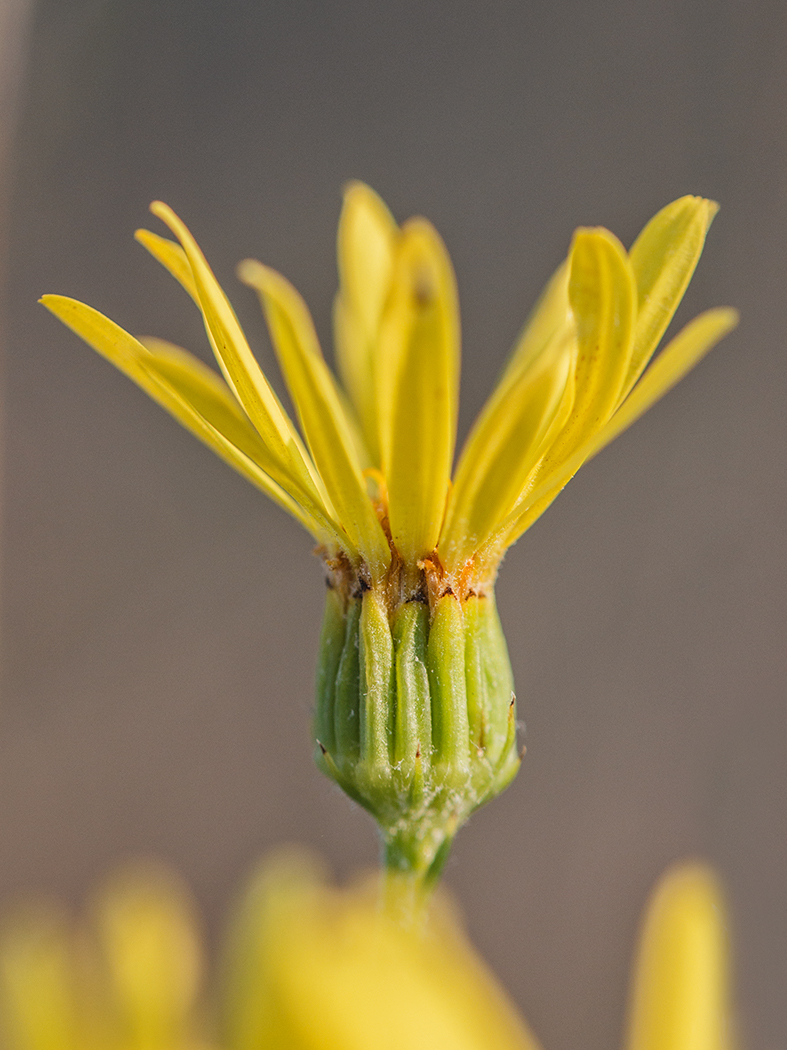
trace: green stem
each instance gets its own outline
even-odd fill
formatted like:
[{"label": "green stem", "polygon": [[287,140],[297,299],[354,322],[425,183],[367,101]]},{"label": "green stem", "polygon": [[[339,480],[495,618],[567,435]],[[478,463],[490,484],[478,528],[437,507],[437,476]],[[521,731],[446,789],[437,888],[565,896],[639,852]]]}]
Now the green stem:
[{"label": "green stem", "polygon": [[423,916],[449,854],[454,835],[445,834],[435,848],[434,841],[430,843],[431,848],[425,851],[423,839],[401,833],[383,838],[383,898],[385,910],[404,925],[409,926],[417,925]]}]

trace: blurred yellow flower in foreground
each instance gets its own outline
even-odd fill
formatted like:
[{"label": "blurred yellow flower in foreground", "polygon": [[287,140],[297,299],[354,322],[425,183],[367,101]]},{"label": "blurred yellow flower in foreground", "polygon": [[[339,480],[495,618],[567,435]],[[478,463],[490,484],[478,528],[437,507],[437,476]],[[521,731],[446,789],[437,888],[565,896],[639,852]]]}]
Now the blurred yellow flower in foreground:
[{"label": "blurred yellow flower in foreground", "polygon": [[[402,927],[381,911],[371,885],[340,891],[328,888],[303,858],[282,857],[260,870],[232,923],[216,993],[204,992],[201,940],[189,896],[172,877],[155,868],[131,870],[111,881],[95,901],[88,921],[75,929],[59,911],[37,908],[19,911],[6,922],[0,941],[0,1018],[4,1050],[300,1050],[538,1050],[538,1044],[462,934],[449,906],[440,900],[421,931]],[[647,912],[635,970],[627,1050],[729,1050],[727,952],[723,901],[713,874],[700,865],[677,867],[661,881]]]}]

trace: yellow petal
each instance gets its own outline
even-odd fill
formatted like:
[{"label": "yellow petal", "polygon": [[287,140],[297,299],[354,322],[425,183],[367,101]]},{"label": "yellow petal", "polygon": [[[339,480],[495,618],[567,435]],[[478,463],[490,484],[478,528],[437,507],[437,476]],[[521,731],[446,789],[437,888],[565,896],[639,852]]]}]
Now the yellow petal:
[{"label": "yellow petal", "polygon": [[135,239],[145,247],[178,281],[189,294],[197,305],[200,305],[199,296],[187,256],[179,244],[145,229],[140,229],[135,232]]},{"label": "yellow petal", "polygon": [[218,374],[191,353],[168,341],[151,337],[143,337],[139,341],[149,354],[139,359],[141,365],[173,387],[181,397],[217,430],[250,458],[268,472],[277,469],[274,460],[259,434],[251,424],[228,386]]},{"label": "yellow petal", "polygon": [[62,915],[47,905],[19,911],[5,922],[0,937],[0,1018],[4,1045],[19,1050],[83,1050],[78,1036],[79,1026],[73,968],[73,948],[70,931]]},{"label": "yellow petal", "polygon": [[631,249],[630,258],[637,285],[638,307],[633,353],[622,395],[626,395],[639,377],[653,354],[686,290],[701,254],[709,226],[718,209],[717,203],[699,197],[685,196],[664,207],[642,230]]},{"label": "yellow petal", "polygon": [[151,865],[125,871],[112,880],[97,901],[95,909],[97,939],[105,980],[105,993],[117,1012],[118,1029],[128,1033],[130,1046],[161,1050],[187,1045],[197,994],[201,981],[203,964],[200,941],[191,902],[184,888],[167,872]]},{"label": "yellow petal", "polygon": [[426,220],[414,219],[405,224],[398,247],[391,293],[381,327],[377,391],[382,465],[389,494],[389,520],[395,545],[407,561],[413,562],[432,551],[437,543],[444,514],[455,441],[458,394],[460,333],[456,285],[450,259],[438,234]]},{"label": "yellow petal", "polygon": [[498,388],[482,412],[469,437],[459,461],[440,546],[441,560],[448,569],[456,569],[465,563],[496,531],[517,502],[542,453],[545,438],[560,410],[573,362],[574,339],[558,336],[535,356],[516,379]]},{"label": "yellow petal", "polygon": [[[622,245],[608,230],[598,228],[576,230],[570,254],[569,300],[576,324],[578,344],[575,397],[572,414],[558,443],[562,449],[578,444],[587,434],[604,424],[614,410],[630,361],[636,310],[636,291],[632,269]],[[556,449],[549,455],[554,463],[559,453]]]},{"label": "yellow petal", "polygon": [[658,885],[647,909],[639,947],[632,990],[627,1050],[728,1050],[731,1046],[726,910],[721,890],[712,871],[700,864],[678,866],[667,873]]},{"label": "yellow petal", "polygon": [[539,470],[538,487],[542,487],[543,480],[561,472],[563,463],[594,433],[606,423],[616,406],[630,359],[636,306],[636,293],[631,265],[621,243],[608,230],[579,228],[575,233],[570,254],[569,300],[576,324],[577,349],[572,407],[566,423],[546,452]]},{"label": "yellow petal", "polygon": [[161,202],[153,202],[150,210],[167,225],[179,240],[191,268],[207,332],[218,362],[230,386],[274,457],[290,473],[293,484],[317,500],[324,495],[320,490],[319,479],[296,431],[261,370],[250,349],[232,308],[190,232],[170,208]]},{"label": "yellow petal", "polygon": [[[322,506],[292,485],[289,473],[283,470],[237,407],[231,394],[216,374],[193,357],[169,344],[157,343],[159,354],[150,353],[145,346],[95,309],[67,297],[47,295],[40,300],[52,313],[138,385],[205,444],[291,514],[320,542],[336,542],[340,534]],[[165,344],[170,352],[162,351]]]},{"label": "yellow petal", "polygon": [[239,266],[239,277],[259,293],[277,355],[311,452],[338,517],[352,544],[365,557],[374,579],[379,579],[390,562],[390,548],[366,490],[350,426],[344,414],[333,378],[323,358],[308,310],[298,293],[281,275],[253,260],[247,260]]},{"label": "yellow petal", "polygon": [[391,280],[394,249],[399,229],[386,206],[376,193],[363,183],[351,182],[345,189],[343,207],[339,222],[337,247],[340,287],[334,310],[335,347],[339,374],[359,416],[370,448],[376,454],[378,441],[374,387],[374,359],[381,317]]},{"label": "yellow petal", "polygon": [[540,503],[539,514],[543,511],[585,462],[600,451],[639,418],[657,401],[675,385],[738,323],[738,312],[728,308],[718,308],[705,312],[687,324],[659,355],[612,418],[602,429],[595,433],[561,465],[561,469],[540,480],[527,498],[516,520],[509,520],[505,527],[508,544],[513,543],[538,517],[531,512]]}]

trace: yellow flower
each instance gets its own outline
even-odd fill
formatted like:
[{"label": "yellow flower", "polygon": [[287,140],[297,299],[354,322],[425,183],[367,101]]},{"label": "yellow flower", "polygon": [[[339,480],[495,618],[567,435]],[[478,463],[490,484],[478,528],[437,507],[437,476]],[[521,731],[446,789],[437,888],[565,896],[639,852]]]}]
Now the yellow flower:
[{"label": "yellow flower", "polygon": [[[218,986],[209,994],[202,989],[200,941],[189,897],[172,877],[151,868],[126,872],[109,883],[94,905],[89,921],[75,929],[57,912],[31,909],[7,922],[0,940],[0,1008],[5,1050],[353,1050],[538,1050],[538,1042],[463,936],[451,908],[441,900],[422,929],[404,928],[381,912],[368,884],[341,891],[325,887],[312,865],[292,856],[267,864],[257,875],[231,926]],[[627,1050],[730,1050],[724,906],[714,875],[699,865],[676,868],[661,883],[648,910],[634,976]]]},{"label": "yellow flower", "polygon": [[346,189],[338,236],[340,286],[335,305],[335,343],[340,385],[323,357],[307,307],[284,277],[255,261],[241,263],[240,277],[258,291],[281,369],[298,415],[300,431],[288,417],[250,350],[236,316],[189,230],[164,203],[150,206],[179,242],[142,230],[137,238],[176,277],[201,310],[221,375],[178,347],[160,340],[137,340],[95,310],[66,297],[46,295],[41,302],[232,465],[300,521],[318,542],[330,582],[321,645],[315,723],[316,758],[322,769],[374,815],[381,827],[390,868],[435,878],[457,829],[473,810],[507,786],[519,767],[512,675],[492,589],[502,554],[544,511],[579,467],[631,424],[689,370],[738,320],[733,309],[713,309],[692,320],[649,365],[692,275],[717,205],[688,195],[667,206],[648,223],[629,252],[604,228],[580,228],[525,327],[496,387],[464,444],[452,476],[459,386],[459,315],[454,275],[445,247],[431,224],[418,217],[399,227],[371,189],[357,182]]},{"label": "yellow flower", "polygon": [[452,484],[459,383],[459,316],[454,274],[442,241],[426,219],[412,219],[399,229],[381,200],[367,186],[353,182],[346,191],[337,244],[341,284],[335,306],[336,354],[343,390],[323,358],[308,310],[295,289],[276,272],[251,260],[240,265],[240,277],[259,292],[282,369],[309,451],[257,364],[230,305],[188,229],[167,206],[157,201],[150,208],[178,238],[179,245],[142,229],[136,237],[177,278],[199,307],[224,380],[183,350],[159,340],[137,341],[90,307],[63,296],[45,295],[42,302],[97,350],[109,358],[191,430],[298,519],[322,545],[328,558],[344,555],[359,578],[377,585],[402,562],[411,587],[418,587],[419,561],[440,590],[486,586],[500,554],[534,522],[582,463],[602,449],[688,371],[737,322],[734,310],[712,309],[690,323],[643,374],[694,272],[716,205],[702,198],[684,197],[663,209],[645,228],[629,253],[605,228],[578,229],[567,259],[550,281],[460,455]]}]

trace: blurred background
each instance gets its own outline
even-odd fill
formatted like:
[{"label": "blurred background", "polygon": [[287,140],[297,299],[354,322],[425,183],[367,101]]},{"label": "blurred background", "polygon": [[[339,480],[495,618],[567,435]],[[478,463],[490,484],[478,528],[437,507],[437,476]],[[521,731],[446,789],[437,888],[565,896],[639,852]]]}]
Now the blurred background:
[{"label": "blurred background", "polygon": [[579,224],[606,224],[628,244],[656,209],[685,192],[711,196],[723,204],[678,322],[711,305],[738,305],[743,323],[688,379],[580,475],[505,560],[498,591],[526,726],[527,754],[519,780],[461,833],[446,878],[464,908],[471,934],[550,1050],[618,1046],[637,916],[653,880],[673,858],[699,854],[718,865],[732,898],[743,1046],[772,1049],[787,1043],[787,724],[785,698],[787,353],[787,9],[781,0],[489,0],[334,0],[40,0],[4,39],[6,71],[24,55],[14,126],[5,102],[5,256],[4,677],[0,710],[0,899],[35,888],[76,900],[120,859],[143,853],[168,859],[190,880],[213,928],[251,861],[278,842],[297,840],[320,850],[340,877],[377,859],[373,824],[313,769],[308,727],[324,582],[306,535],[35,303],[44,291],[85,299],[137,334],[158,334],[206,355],[202,324],[187,297],[131,238],[152,198],[166,199],[191,227],[232,299],[261,362],[281,387],[257,303],[234,277],[235,262],[251,254],[282,270],[305,295],[327,347],[335,276],[334,238],[342,184],[353,176],[370,182],[401,219],[419,211],[437,223],[457,266],[464,330],[462,433],[480,407],[526,314]]}]

